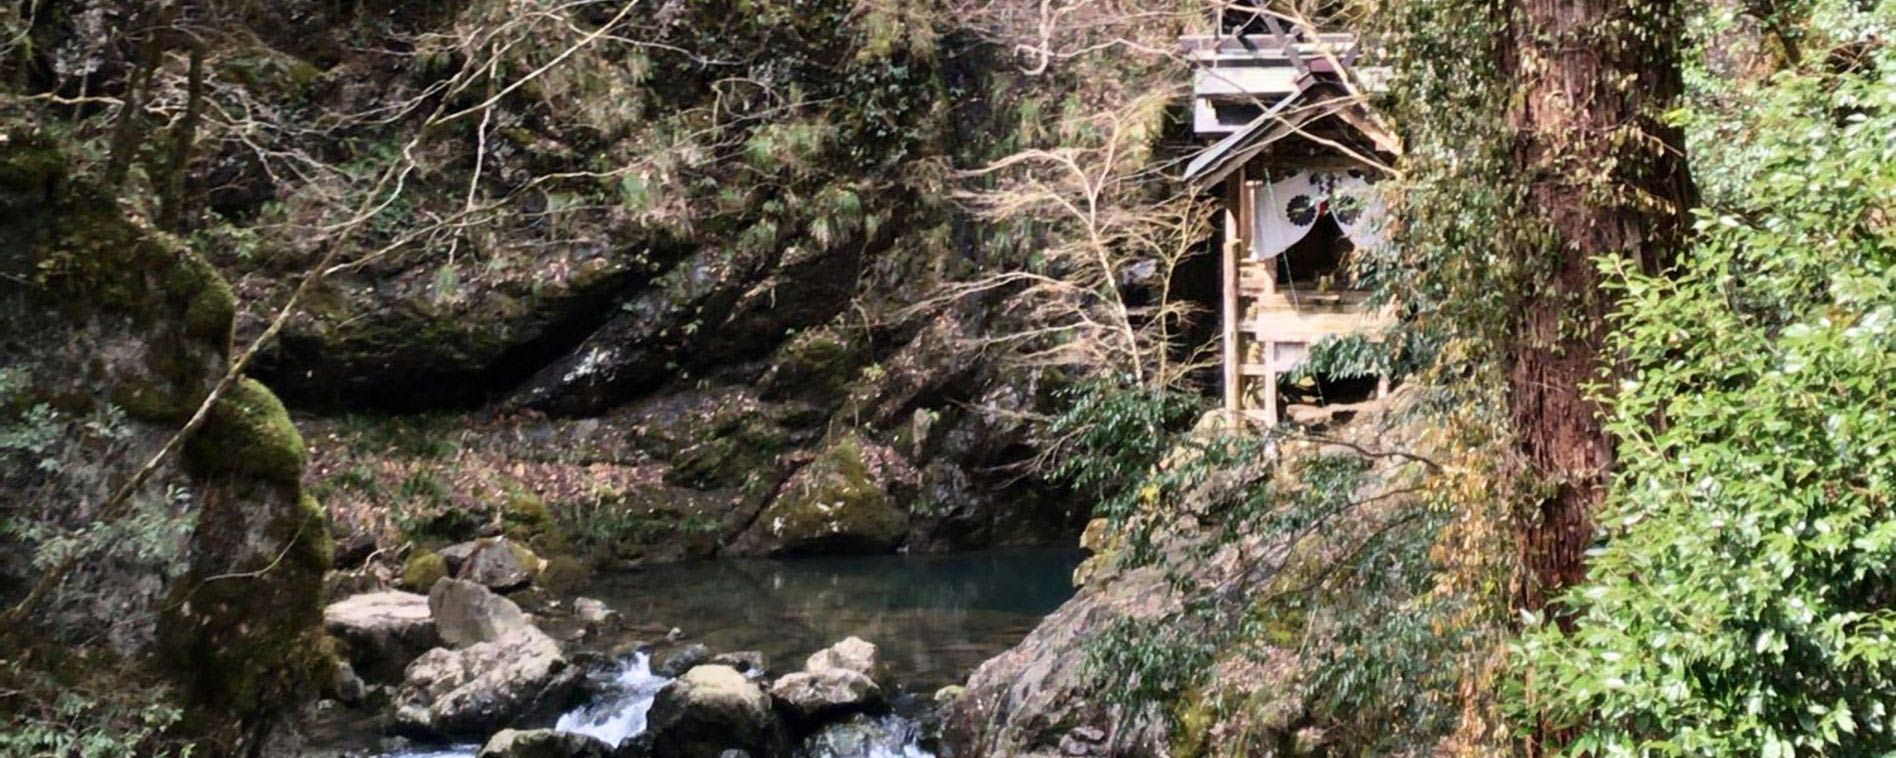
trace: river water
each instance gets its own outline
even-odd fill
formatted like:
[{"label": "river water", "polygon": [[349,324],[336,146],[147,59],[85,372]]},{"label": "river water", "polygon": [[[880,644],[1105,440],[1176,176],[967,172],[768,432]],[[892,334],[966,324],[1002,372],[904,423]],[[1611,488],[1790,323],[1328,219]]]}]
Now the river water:
[{"label": "river water", "polygon": [[875,644],[894,681],[906,691],[922,693],[963,681],[976,665],[1018,642],[1044,617],[1073,594],[1070,575],[1084,554],[1076,550],[1008,550],[946,554],[819,557],[785,561],[721,560],[675,564],[601,576],[579,593],[602,600],[632,622],[652,621],[675,626],[716,652],[758,649],[765,654],[774,672],[800,669],[804,657],[853,634]]},{"label": "river water", "polygon": [[[978,664],[1017,643],[1044,617],[1072,595],[1071,572],[1085,554],[1076,550],[1008,550],[934,555],[842,556],[779,561],[728,559],[665,565],[599,575],[577,594],[602,600],[633,624],[674,626],[715,652],[762,651],[775,674],[798,670],[807,655],[854,634],[877,645],[899,703],[906,693],[927,694],[944,685],[961,683]],[[606,696],[564,714],[556,728],[589,734],[613,744],[643,731],[651,700],[668,680],[653,674],[646,653],[619,658],[613,670],[603,673]],[[849,758],[923,758],[918,724],[899,709],[878,719],[879,739],[848,751]],[[459,746],[448,750],[403,752],[403,758],[470,756],[478,746]],[[845,755],[819,747],[808,758]]]}]

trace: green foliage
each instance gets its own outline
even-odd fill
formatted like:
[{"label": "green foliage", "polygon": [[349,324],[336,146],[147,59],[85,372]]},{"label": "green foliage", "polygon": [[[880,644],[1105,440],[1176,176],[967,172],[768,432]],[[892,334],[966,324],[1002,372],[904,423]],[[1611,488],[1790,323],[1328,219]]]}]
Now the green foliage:
[{"label": "green foliage", "polygon": [[184,712],[171,703],[174,694],[161,688],[137,686],[109,675],[115,667],[104,661],[89,661],[41,648],[30,652],[13,647],[20,656],[0,660],[0,717],[0,757],[59,756],[73,758],[115,758],[132,755],[189,757],[194,746],[176,736]]},{"label": "green foliage", "polygon": [[1201,602],[1190,610],[1142,619],[1119,619],[1086,645],[1086,665],[1103,683],[1102,698],[1110,704],[1137,708],[1174,702],[1206,676],[1208,670],[1234,635],[1216,627],[1215,611]]},{"label": "green foliage", "polygon": [[0,369],[0,411],[8,411],[5,423],[0,425],[0,456],[16,457],[30,468],[43,472],[55,470],[59,465],[56,448],[64,430],[63,415],[45,403],[34,403],[16,411],[25,392],[25,379],[22,372],[15,368]]},{"label": "green foliage", "polygon": [[[71,523],[58,509],[78,463],[112,449],[130,433],[123,416],[108,406],[79,419],[41,403],[20,407],[28,384],[24,371],[0,368],[0,473],[0,486],[16,495],[0,507],[0,535],[32,548],[31,566],[41,570],[74,555],[87,555],[91,561],[171,561],[193,524],[164,510],[189,498],[181,488],[113,523]],[[0,756],[59,756],[184,755],[191,751],[170,736],[183,714],[165,691],[132,686],[123,681],[100,681],[96,675],[118,667],[74,657],[61,646],[42,646],[27,637],[29,629],[0,630]]]},{"label": "green foliage", "polygon": [[1307,359],[1298,365],[1285,379],[1291,381],[1306,377],[1357,378],[1395,375],[1398,370],[1406,372],[1409,367],[1397,368],[1400,363],[1387,347],[1364,333],[1326,336],[1310,345]]},{"label": "green foliage", "polygon": [[1612,257],[1602,263],[1624,295],[1610,348],[1631,369],[1617,387],[1601,387],[1620,459],[1586,582],[1566,595],[1556,612],[1570,632],[1539,618],[1518,645],[1527,684],[1512,700],[1523,722],[1575,730],[1570,752],[1589,755],[1869,755],[1896,749],[1890,704],[1896,701],[1895,523],[1890,518],[1896,468],[1896,429],[1889,388],[1896,385],[1896,228],[1890,224],[1890,198],[1896,197],[1896,51],[1856,44],[1896,21],[1891,4],[1818,3],[1804,41],[1834,46],[1828,62],[1778,74],[1766,82],[1727,82],[1730,109],[1717,97],[1687,116],[1714,201],[1698,214],[1697,240],[1669,279],[1625,273],[1629,263]]},{"label": "green foliage", "polygon": [[[1360,264],[1362,280],[1372,288],[1378,302],[1400,302],[1403,313],[1395,337],[1424,367],[1456,373],[1489,370],[1493,352],[1512,315],[1509,304],[1519,292],[1518,274],[1503,246],[1532,231],[1510,159],[1500,48],[1508,33],[1505,5],[1497,0],[1402,0],[1376,16],[1379,36],[1395,72],[1383,109],[1404,134],[1403,176],[1378,185],[1391,192],[1391,216],[1402,220],[1385,255],[1367,258]],[[1474,381],[1434,383],[1466,401],[1497,384],[1484,375]],[[1485,397],[1484,407],[1500,407]]]},{"label": "green foliage", "polygon": [[1129,517],[1137,507],[1138,486],[1156,468],[1161,459],[1205,405],[1202,396],[1171,389],[1149,389],[1118,383],[1108,379],[1091,379],[1058,391],[1063,410],[1045,426],[1046,446],[1053,460],[1052,475],[1065,481],[1094,502],[1096,514],[1117,520]]},{"label": "green foliage", "polygon": [[182,486],[167,487],[162,496],[142,500],[118,520],[102,522],[81,518],[71,510],[70,500],[83,496],[87,462],[122,454],[134,431],[122,411],[104,404],[83,415],[68,414],[41,402],[10,413],[6,400],[22,391],[18,371],[0,370],[0,473],[0,485],[20,495],[0,508],[0,534],[18,539],[32,548],[31,566],[42,570],[74,559],[166,564],[178,559],[195,522],[177,515],[190,512],[191,492]]},{"label": "green foliage", "polygon": [[620,557],[640,557],[643,551],[669,544],[683,544],[685,554],[695,556],[715,548],[722,527],[716,519],[703,515],[688,504],[669,502],[663,488],[640,489],[617,496],[604,496],[588,501],[560,501],[552,504],[552,511],[577,553],[599,561]]}]

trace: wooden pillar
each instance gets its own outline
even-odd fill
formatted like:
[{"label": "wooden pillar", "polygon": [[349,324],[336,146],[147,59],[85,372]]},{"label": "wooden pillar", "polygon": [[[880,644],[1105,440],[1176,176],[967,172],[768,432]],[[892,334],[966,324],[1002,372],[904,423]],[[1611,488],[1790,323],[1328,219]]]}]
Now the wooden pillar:
[{"label": "wooden pillar", "polygon": [[1264,356],[1264,375],[1262,379],[1264,386],[1263,412],[1267,426],[1275,427],[1278,422],[1278,370],[1275,358],[1275,341],[1261,339]]},{"label": "wooden pillar", "polygon": [[1229,414],[1236,414],[1241,411],[1242,385],[1239,332],[1241,312],[1239,306],[1238,260],[1244,248],[1244,234],[1239,216],[1242,206],[1243,173],[1241,168],[1237,174],[1227,179],[1227,197],[1224,218],[1225,231],[1222,255],[1222,342],[1224,407]]}]

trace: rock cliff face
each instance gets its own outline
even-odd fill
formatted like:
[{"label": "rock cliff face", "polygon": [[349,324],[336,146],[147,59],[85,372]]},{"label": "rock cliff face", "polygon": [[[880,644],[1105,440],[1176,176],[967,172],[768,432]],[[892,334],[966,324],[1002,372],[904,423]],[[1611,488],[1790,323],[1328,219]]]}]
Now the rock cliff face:
[{"label": "rock cliff face", "polygon": [[228,747],[253,736],[272,711],[307,691],[326,668],[317,595],[332,550],[320,507],[302,491],[304,445],[281,403],[261,384],[246,379],[230,389],[181,453],[166,461],[120,513],[101,513],[97,508],[191,416],[225,368],[235,306],[229,286],[205,260],[121,207],[89,182],[68,176],[65,150],[30,119],[8,116],[0,132],[0,349],[5,394],[0,396],[0,485],[9,493],[0,540],[0,587],[9,601],[17,600],[40,573],[33,556],[77,554],[79,560],[27,629],[5,630],[22,648],[58,651],[66,643],[103,638],[110,652],[73,675],[162,681],[185,695],[187,725]]},{"label": "rock cliff face", "polygon": [[[963,169],[1043,141],[1068,88],[1048,84],[1012,110],[989,101],[1023,92],[1010,45],[930,4],[805,0],[613,3],[82,0],[0,13],[0,485],[30,500],[0,513],[0,600],[27,592],[39,553],[87,555],[50,600],[33,644],[104,639],[130,679],[183,691],[188,725],[230,751],[258,745],[269,714],[330,670],[317,603],[328,562],[404,561],[414,587],[447,573],[445,547],[496,534],[547,560],[535,583],[573,575],[578,556],[623,563],[725,554],[773,555],[1046,544],[1070,537],[1084,520],[1058,487],[1027,474],[1029,419],[1045,406],[1054,378],[1003,360],[989,338],[1012,330],[1002,292],[945,298],[944,287],[1020,251],[1045,230],[988,228],[951,202]],[[194,412],[237,345],[250,342],[312,271],[321,275],[279,336],[121,515],[95,509]],[[367,570],[337,580],[340,588],[388,582]]]},{"label": "rock cliff face", "polygon": [[[956,755],[1070,756],[1089,755],[1315,755],[1350,742],[1326,743],[1319,708],[1324,694],[1305,687],[1312,658],[1299,656],[1299,644],[1332,644],[1340,626],[1331,614],[1350,614],[1359,608],[1317,595],[1288,615],[1269,605],[1270,599],[1308,592],[1365,542],[1416,516],[1416,487],[1425,463],[1407,453],[1427,450],[1424,423],[1415,415],[1417,393],[1401,389],[1390,397],[1336,410],[1310,435],[1294,435],[1243,465],[1230,464],[1195,482],[1177,502],[1161,500],[1162,524],[1146,535],[1157,557],[1131,560],[1128,540],[1102,520],[1089,526],[1085,543],[1095,554],[1075,572],[1082,588],[1014,648],[980,665],[951,704],[944,732]],[[1308,516],[1298,511],[1313,496],[1331,516],[1339,503],[1360,503],[1349,519],[1307,532],[1280,526]],[[1133,657],[1165,662],[1131,678],[1109,648],[1118,631],[1142,628]],[[1192,433],[1201,442],[1223,427],[1214,413]],[[1164,466],[1187,466],[1193,445],[1176,446]],[[1320,471],[1353,471],[1343,480],[1319,479]],[[1247,611],[1225,614],[1203,612],[1220,604]],[[1138,676],[1160,676],[1167,681],[1138,681]]]},{"label": "rock cliff face", "polygon": [[[305,420],[315,457],[309,482],[349,537],[367,533],[384,546],[443,543],[487,532],[530,498],[608,560],[662,560],[724,552],[767,554],[1039,544],[1069,538],[1082,520],[1057,489],[1014,468],[1028,455],[1023,415],[1045,404],[1048,383],[1035,371],[1006,368],[979,338],[1006,330],[995,298],[924,304],[1007,245],[953,206],[943,166],[986,160],[1001,141],[970,123],[1012,128],[986,101],[1013,73],[988,42],[950,33],[936,13],[828,0],[812,3],[663,2],[636,6],[615,33],[638,43],[600,42],[566,59],[559,71],[498,101],[490,119],[431,132],[399,197],[350,246],[255,369]],[[493,54],[527,72],[608,19],[595,9],[563,11],[565,21],[509,26],[502,2],[438,8],[294,2],[285,11],[219,17],[237,40],[214,97],[271,109],[327,114],[335,123],[272,137],[271,153],[233,137],[208,157],[205,249],[238,290],[240,339],[257,334],[307,265],[332,250],[294,233],[364,184],[357,174],[395,158],[423,114],[359,117],[430,96],[472,55]],[[803,518],[812,495],[835,490],[844,449],[864,451],[870,474],[821,519]],[[479,29],[499,29],[507,51],[430,48]],[[389,428],[434,439],[421,450],[388,447]],[[321,157],[298,172],[272,164],[285,155]],[[83,43],[49,31],[40,42],[51,50]]]},{"label": "rock cliff face", "polygon": [[1090,585],[1039,624],[1018,646],[988,661],[972,674],[966,689],[952,702],[949,733],[958,755],[1157,755],[1166,734],[1152,713],[1116,708],[1105,702],[1101,678],[1088,661],[1089,644],[1122,619],[1154,619],[1163,611],[1175,609],[1179,600],[1157,571],[1147,570],[1112,577]]}]

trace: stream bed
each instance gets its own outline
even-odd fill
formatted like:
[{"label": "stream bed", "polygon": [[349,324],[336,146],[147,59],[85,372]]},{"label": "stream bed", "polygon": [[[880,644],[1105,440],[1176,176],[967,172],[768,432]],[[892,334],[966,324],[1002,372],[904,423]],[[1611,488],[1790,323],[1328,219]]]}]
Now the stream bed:
[{"label": "stream bed", "polygon": [[[926,697],[942,686],[961,683],[978,664],[1016,644],[1045,616],[1074,594],[1069,577],[1085,553],[1067,548],[922,555],[839,556],[783,560],[726,559],[656,566],[597,575],[575,594],[601,600],[632,623],[671,626],[714,651],[762,651],[773,674],[798,670],[808,655],[853,634],[875,644],[890,681],[894,712],[876,718],[875,739],[841,752],[822,748],[798,753],[809,758],[853,757],[924,758],[922,723],[933,702]],[[599,689],[607,694],[562,715],[556,728],[588,734],[613,745],[642,731],[653,698],[668,680],[652,673],[650,656],[642,652],[618,658]],[[406,758],[472,756],[478,745],[384,754]]]}]

